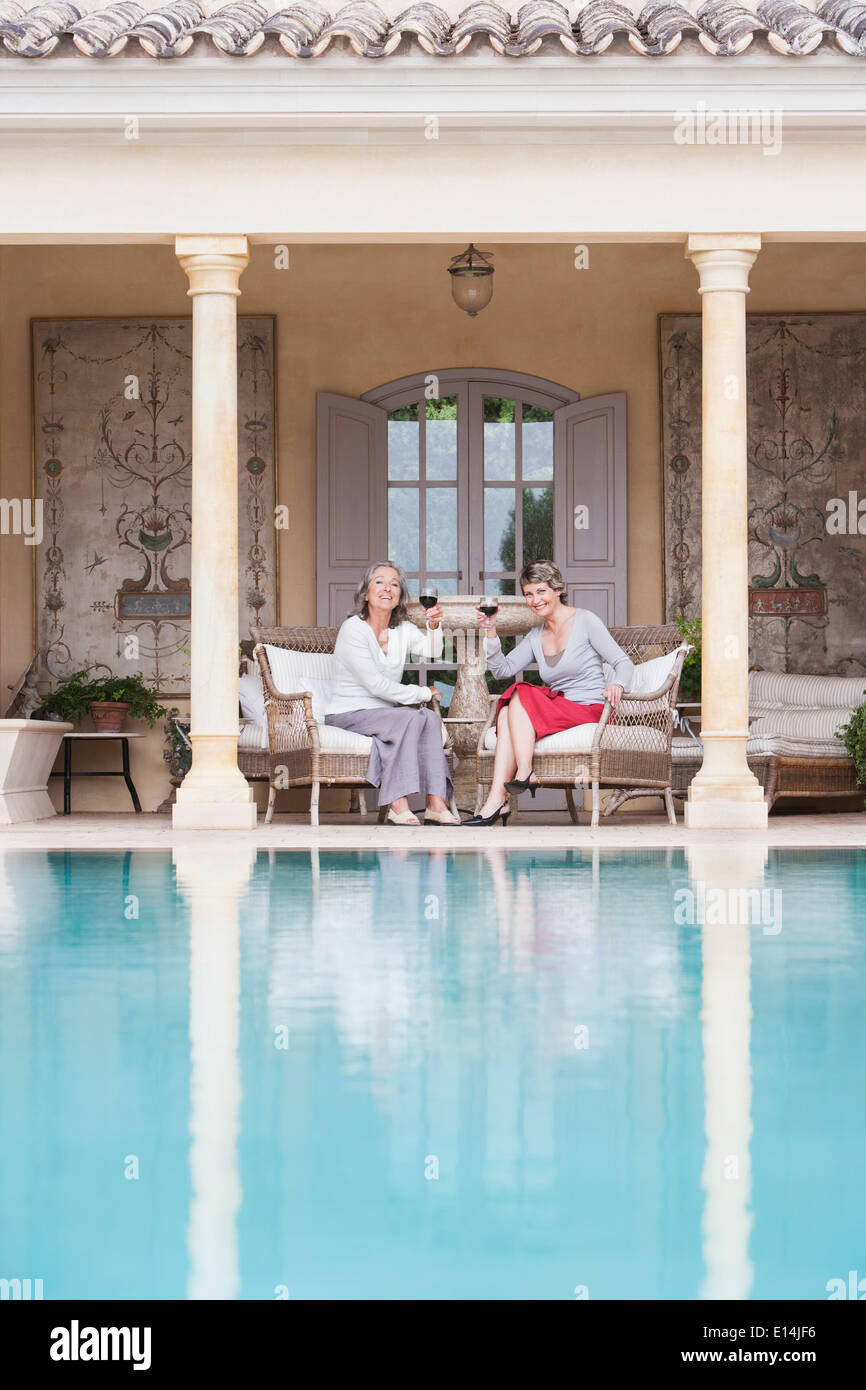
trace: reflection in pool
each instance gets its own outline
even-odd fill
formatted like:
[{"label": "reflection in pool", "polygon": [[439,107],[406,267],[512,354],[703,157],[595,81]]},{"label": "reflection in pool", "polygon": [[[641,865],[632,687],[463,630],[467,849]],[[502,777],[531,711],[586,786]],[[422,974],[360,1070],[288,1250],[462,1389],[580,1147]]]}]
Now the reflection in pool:
[{"label": "reflection in pool", "polygon": [[[8,851],[0,857],[0,1277],[42,1279],[45,1298],[827,1298],[826,1284],[862,1264],[864,1247],[864,973],[866,858],[862,853],[737,851],[508,852],[494,845],[484,853],[217,851],[40,854]],[[732,907],[714,920],[708,906],[720,891]]]}]

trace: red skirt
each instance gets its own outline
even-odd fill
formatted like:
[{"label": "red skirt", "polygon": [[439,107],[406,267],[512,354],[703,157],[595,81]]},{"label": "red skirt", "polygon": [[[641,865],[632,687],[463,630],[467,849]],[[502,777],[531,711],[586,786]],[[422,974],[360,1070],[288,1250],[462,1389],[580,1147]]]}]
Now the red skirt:
[{"label": "red skirt", "polygon": [[515,682],[500,696],[497,706],[496,719],[513,694],[517,693],[539,739],[558,732],[587,723],[598,723],[604,710],[604,702],[589,704],[579,704],[570,700],[561,693],[546,686],[539,686],[525,682]]}]

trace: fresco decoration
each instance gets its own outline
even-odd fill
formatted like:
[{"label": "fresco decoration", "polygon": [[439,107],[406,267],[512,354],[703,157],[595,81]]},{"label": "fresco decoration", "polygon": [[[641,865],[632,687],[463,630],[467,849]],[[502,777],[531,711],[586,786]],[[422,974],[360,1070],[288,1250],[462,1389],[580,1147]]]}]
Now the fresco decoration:
[{"label": "fresco decoration", "polygon": [[[56,679],[84,666],[120,673],[140,672],[165,695],[185,695],[189,684],[191,480],[191,320],[187,318],[33,321],[35,493],[43,502],[43,542],[38,554],[38,644],[44,673]],[[247,638],[250,625],[275,623],[275,430],[272,316],[241,316],[238,321],[239,537],[239,638]]]},{"label": "fresco decoration", "polygon": [[[866,313],[747,315],[748,409],[748,495],[750,667],[798,673],[857,674],[866,670],[866,635],[861,618],[866,608]],[[667,618],[699,616],[701,603],[701,314],[660,315],[660,360],[665,541],[665,597]]]}]

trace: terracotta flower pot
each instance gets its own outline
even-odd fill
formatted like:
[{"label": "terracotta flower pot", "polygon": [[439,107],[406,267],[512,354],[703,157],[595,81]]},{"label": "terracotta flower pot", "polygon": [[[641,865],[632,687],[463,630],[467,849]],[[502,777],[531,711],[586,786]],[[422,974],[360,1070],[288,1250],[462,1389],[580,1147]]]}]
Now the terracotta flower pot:
[{"label": "terracotta flower pot", "polygon": [[90,705],[91,714],[96,732],[105,733],[116,733],[122,729],[129,706],[127,702],[103,701],[93,701]]}]

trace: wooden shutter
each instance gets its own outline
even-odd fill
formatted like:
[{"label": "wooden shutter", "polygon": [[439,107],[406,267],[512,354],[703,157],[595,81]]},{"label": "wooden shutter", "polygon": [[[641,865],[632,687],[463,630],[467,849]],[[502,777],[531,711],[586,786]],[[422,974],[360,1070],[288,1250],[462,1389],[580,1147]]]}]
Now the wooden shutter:
[{"label": "wooden shutter", "polygon": [[317,398],[317,441],[318,463],[317,509],[317,620],[320,625],[335,626],[342,622],[352,605],[355,588],[365,568],[376,561],[386,559],[387,415],[383,409],[359,400],[320,392]]},{"label": "wooden shutter", "polygon": [[[564,405],[554,412],[554,476],[555,556],[564,576],[569,603],[594,611],[608,626],[627,623],[626,395],[615,393]],[[580,530],[574,525],[578,507],[588,507],[588,527]]]}]

